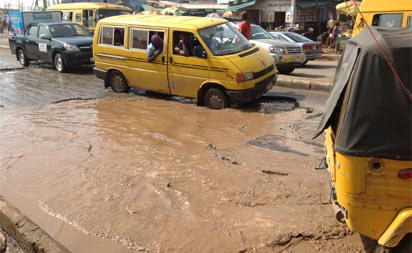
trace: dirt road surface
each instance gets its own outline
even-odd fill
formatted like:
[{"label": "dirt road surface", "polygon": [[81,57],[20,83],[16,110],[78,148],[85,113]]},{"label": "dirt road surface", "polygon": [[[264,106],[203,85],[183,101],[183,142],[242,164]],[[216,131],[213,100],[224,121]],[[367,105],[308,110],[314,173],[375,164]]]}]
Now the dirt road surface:
[{"label": "dirt road surface", "polygon": [[[0,144],[0,193],[50,234],[73,252],[356,252],[363,252],[359,236],[351,234],[346,227],[335,220],[330,204],[327,172],[313,170],[323,156],[322,139],[311,140],[312,135],[320,119],[327,93],[275,88],[257,103],[218,111],[196,106],[192,100],[151,94],[135,90],[128,94],[116,94],[103,88],[103,83],[94,77],[89,69],[78,70],[65,74],[59,74],[50,67],[35,64],[26,69],[0,71],[0,78],[3,82],[0,88]],[[6,65],[16,61],[0,49],[1,62]]]}]

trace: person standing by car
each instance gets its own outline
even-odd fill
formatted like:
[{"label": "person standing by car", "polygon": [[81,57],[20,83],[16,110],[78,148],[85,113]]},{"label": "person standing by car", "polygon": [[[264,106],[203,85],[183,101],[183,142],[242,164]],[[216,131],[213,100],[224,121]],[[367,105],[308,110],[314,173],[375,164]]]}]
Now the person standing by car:
[{"label": "person standing by car", "polygon": [[249,15],[247,11],[243,11],[241,14],[241,17],[242,21],[239,26],[239,28],[238,30],[249,40],[250,40],[250,36],[251,26],[249,22]]}]

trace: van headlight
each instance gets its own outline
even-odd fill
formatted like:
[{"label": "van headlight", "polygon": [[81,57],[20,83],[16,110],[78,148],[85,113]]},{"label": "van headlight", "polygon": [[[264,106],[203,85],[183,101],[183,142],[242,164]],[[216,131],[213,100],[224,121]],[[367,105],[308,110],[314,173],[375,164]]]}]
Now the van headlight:
[{"label": "van headlight", "polygon": [[285,48],[276,46],[271,46],[269,49],[270,52],[273,53],[280,54],[284,54],[286,52]]},{"label": "van headlight", "polygon": [[240,73],[236,74],[236,81],[239,82],[243,82],[248,81],[253,79],[254,75],[254,73],[252,72],[248,72],[246,73]]},{"label": "van headlight", "polygon": [[73,52],[77,51],[81,51],[80,50],[77,46],[68,44],[64,44],[63,46],[66,50],[71,51],[75,51]]}]

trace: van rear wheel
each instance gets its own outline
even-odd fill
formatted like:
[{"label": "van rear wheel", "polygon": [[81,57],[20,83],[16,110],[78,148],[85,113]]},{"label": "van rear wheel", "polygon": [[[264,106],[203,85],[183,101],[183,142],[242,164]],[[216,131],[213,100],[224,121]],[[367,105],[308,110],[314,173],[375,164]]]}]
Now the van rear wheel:
[{"label": "van rear wheel", "polygon": [[130,88],[127,83],[127,81],[121,72],[114,70],[110,72],[109,79],[109,84],[114,92],[119,93],[126,93],[128,92]]},{"label": "van rear wheel", "polygon": [[206,91],[206,92],[204,96],[204,104],[208,107],[212,109],[222,109],[229,106],[229,99],[225,92],[219,89],[215,88],[211,88]]}]

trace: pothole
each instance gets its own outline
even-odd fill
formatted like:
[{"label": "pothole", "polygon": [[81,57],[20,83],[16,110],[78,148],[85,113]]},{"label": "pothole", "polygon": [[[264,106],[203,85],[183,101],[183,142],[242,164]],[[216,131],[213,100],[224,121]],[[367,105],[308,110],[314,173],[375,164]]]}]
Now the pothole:
[{"label": "pothole", "polygon": [[282,112],[289,111],[293,110],[299,107],[299,103],[297,102],[296,98],[286,96],[266,95],[260,98],[259,100],[252,102],[248,104],[240,105],[239,108],[243,110],[248,111],[259,112],[267,114],[274,114]]}]

